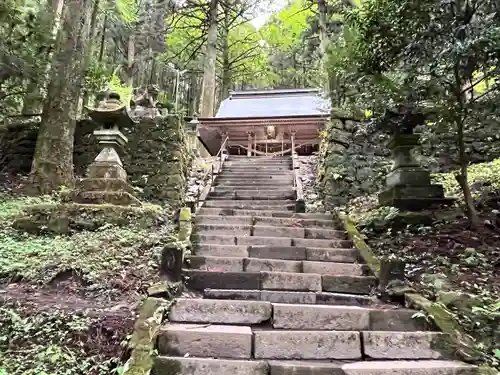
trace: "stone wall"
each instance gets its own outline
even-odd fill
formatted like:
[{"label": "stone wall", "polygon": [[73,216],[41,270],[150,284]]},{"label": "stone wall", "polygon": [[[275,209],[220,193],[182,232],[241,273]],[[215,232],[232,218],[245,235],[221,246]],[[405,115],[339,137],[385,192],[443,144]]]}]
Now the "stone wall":
[{"label": "stone wall", "polygon": [[[187,176],[191,157],[188,150],[185,130],[182,122],[177,116],[169,116],[161,120],[143,119],[134,127],[122,130],[130,142],[122,150],[118,150],[129,177],[129,183],[138,189],[136,195],[142,200],[157,203],[168,203],[176,206],[182,203],[187,182]],[[27,123],[10,126],[0,130],[0,172],[19,174],[29,173],[35,147],[38,123]],[[75,134],[74,157],[75,175],[83,176],[87,167],[93,160],[98,153],[98,148],[92,134],[96,124],[89,120],[83,120],[78,122]]]},{"label": "stone wall", "polygon": [[[367,133],[365,125],[347,120],[333,120],[328,126],[323,135],[318,172],[319,182],[318,187],[324,200],[327,209],[347,203],[350,199],[379,192],[385,184],[385,177],[392,164],[390,152],[386,146],[389,136],[381,133]],[[417,156],[423,166],[433,171],[447,171],[458,168],[456,141],[451,134],[434,134],[427,128],[420,129],[422,146]],[[500,157],[500,139],[496,126],[470,129],[466,136],[466,146],[471,163],[487,162]]]}]

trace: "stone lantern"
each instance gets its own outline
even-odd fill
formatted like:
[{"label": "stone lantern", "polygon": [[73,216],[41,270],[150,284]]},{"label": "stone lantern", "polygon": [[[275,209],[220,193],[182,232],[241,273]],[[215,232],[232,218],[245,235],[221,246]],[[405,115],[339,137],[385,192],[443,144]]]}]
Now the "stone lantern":
[{"label": "stone lantern", "polygon": [[195,113],[192,118],[186,125],[186,130],[188,141],[189,148],[191,152],[196,152],[198,148],[197,146],[198,144],[198,127],[200,123],[200,122],[197,117],[196,113]]},{"label": "stone lantern", "polygon": [[387,110],[383,120],[383,127],[390,130],[392,135],[388,145],[392,153],[393,165],[386,179],[387,188],[379,194],[379,204],[387,206],[392,206],[404,210],[416,210],[425,209],[432,205],[449,203],[450,199],[444,198],[444,189],[441,184],[431,184],[430,172],[420,166],[413,153],[415,148],[419,146],[419,134],[412,133],[415,127],[424,123],[425,119],[424,113],[420,110],[411,109],[406,107],[402,107],[395,111]]},{"label": "stone lantern", "polygon": [[115,92],[109,92],[106,97],[99,104],[97,108],[88,108],[90,118],[101,126],[92,133],[97,140],[101,150],[95,159],[88,167],[87,177],[82,180],[78,190],[72,199],[78,203],[87,203],[100,204],[104,203],[120,205],[141,205],[140,201],[131,194],[132,190],[127,181],[127,175],[117,151],[117,147],[122,147],[129,141],[121,131],[119,127],[132,126],[136,123],[129,115],[126,104],[121,103],[119,94]]}]

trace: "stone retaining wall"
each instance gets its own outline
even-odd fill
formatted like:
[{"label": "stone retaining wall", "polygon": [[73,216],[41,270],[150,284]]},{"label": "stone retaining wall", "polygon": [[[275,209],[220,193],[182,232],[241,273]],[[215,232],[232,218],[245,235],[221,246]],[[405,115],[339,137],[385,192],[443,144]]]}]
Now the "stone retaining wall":
[{"label": "stone retaining wall", "polygon": [[[330,209],[336,205],[342,205],[353,198],[378,192],[385,184],[385,177],[392,164],[389,150],[386,145],[389,137],[381,133],[367,133],[365,125],[347,120],[333,120],[327,127],[320,150],[320,156],[318,172],[319,189],[325,201],[326,208]],[[456,149],[456,141],[451,134],[435,134],[426,128],[422,128],[421,133],[421,140],[422,146],[418,158],[423,166],[433,171],[447,171],[458,168]],[[500,157],[500,138],[495,126],[470,129],[465,138],[468,155],[471,162],[476,163],[487,162]]]},{"label": "stone retaining wall", "polygon": [[[182,204],[187,182],[187,176],[191,158],[187,146],[187,140],[182,120],[175,116],[169,116],[159,121],[148,119],[142,119],[137,125],[132,128],[122,130],[130,142],[119,152],[129,177],[130,184],[141,189],[135,194],[142,200],[158,203]],[[27,174],[30,170],[35,147],[38,128],[38,123],[32,122],[23,124],[11,125],[6,128],[0,129],[0,171],[15,174]],[[88,165],[93,161],[99,150],[92,136],[92,132],[96,124],[89,120],[78,121],[75,134],[74,155],[74,164],[76,176],[83,176]]]}]

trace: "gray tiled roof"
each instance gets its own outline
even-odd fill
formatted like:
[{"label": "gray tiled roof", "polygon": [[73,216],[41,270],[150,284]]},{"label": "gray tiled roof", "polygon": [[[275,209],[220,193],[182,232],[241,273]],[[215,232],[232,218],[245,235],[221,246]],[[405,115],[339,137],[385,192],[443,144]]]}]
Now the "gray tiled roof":
[{"label": "gray tiled roof", "polygon": [[311,89],[295,89],[293,90],[277,90],[232,92],[229,98],[225,99],[221,104],[215,117],[246,117],[270,117],[329,114],[329,101],[319,96],[319,90]]}]

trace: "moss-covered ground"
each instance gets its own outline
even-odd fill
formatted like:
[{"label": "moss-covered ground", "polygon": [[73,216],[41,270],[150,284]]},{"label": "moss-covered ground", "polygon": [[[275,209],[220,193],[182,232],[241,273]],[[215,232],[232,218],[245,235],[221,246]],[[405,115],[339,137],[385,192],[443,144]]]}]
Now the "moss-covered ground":
[{"label": "moss-covered ground", "polygon": [[35,205],[54,205],[59,203],[59,196],[27,197],[15,191],[20,182],[17,178],[2,178],[7,182],[0,187],[0,375],[43,375],[86,374],[90,375],[120,373],[124,350],[123,344],[131,333],[137,307],[146,293],[148,287],[158,281],[159,256],[163,245],[170,240],[172,229],[169,218],[170,213],[159,210],[159,220],[154,220],[146,227],[143,222],[134,223],[134,217],[128,225],[103,224],[88,230],[81,228],[60,235],[43,231],[28,233],[14,229],[11,224]]}]

